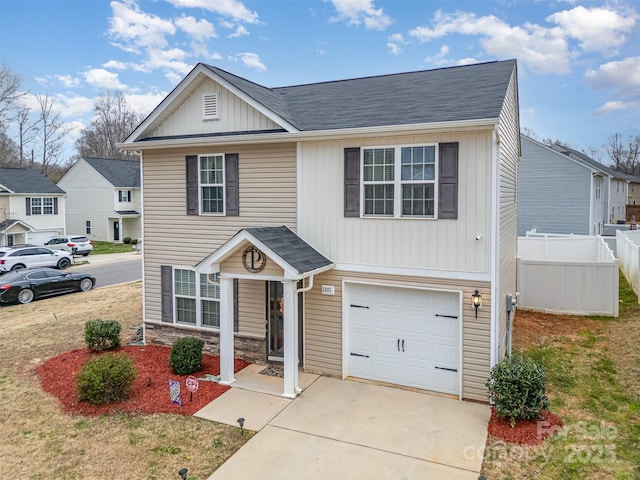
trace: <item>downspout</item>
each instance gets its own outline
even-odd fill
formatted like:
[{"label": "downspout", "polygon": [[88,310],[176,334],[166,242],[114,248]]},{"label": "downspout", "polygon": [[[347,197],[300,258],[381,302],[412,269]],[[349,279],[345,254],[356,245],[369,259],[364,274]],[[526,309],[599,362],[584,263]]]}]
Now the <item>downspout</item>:
[{"label": "downspout", "polygon": [[309,285],[308,283],[307,287],[302,287],[296,290],[295,294],[303,293],[307,292],[313,288],[314,282],[314,277],[312,274],[309,278]]}]

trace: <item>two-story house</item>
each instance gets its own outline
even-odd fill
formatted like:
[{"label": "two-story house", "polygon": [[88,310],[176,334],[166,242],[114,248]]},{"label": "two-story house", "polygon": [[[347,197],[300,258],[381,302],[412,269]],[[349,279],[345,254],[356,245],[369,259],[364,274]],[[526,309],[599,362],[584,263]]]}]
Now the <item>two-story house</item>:
[{"label": "two-story house", "polygon": [[298,394],[298,369],[342,377],[355,377],[435,391],[467,399],[487,401],[485,384],[491,367],[507,352],[507,327],[512,306],[504,300],[515,292],[517,225],[516,177],[520,148],[516,61],[505,61],[269,89],[210,65],[198,64],[120,146],[140,153],[142,163],[144,258],[144,341],[168,345],[181,336],[199,336],[205,340],[207,351],[220,354],[222,384],[234,382],[233,355],[257,362],[284,362],[284,397]]},{"label": "two-story house", "polygon": [[112,242],[120,242],[127,237],[134,239],[141,238],[141,212],[140,162],[115,159],[93,158],[81,158],[68,170],[57,184],[67,192],[67,207],[66,228],[68,233],[84,234],[93,240]]},{"label": "two-story house", "polygon": [[44,244],[49,238],[64,233],[65,223],[65,192],[37,170],[13,168],[0,168],[0,245],[13,245],[29,243],[34,244]]},{"label": "two-story house", "polygon": [[522,134],[522,155],[519,167],[519,185],[518,234],[522,236],[533,230],[539,233],[596,235],[603,234],[605,224],[625,221],[628,190],[628,181],[626,175],[602,164],[581,152],[560,144],[545,145]]}]

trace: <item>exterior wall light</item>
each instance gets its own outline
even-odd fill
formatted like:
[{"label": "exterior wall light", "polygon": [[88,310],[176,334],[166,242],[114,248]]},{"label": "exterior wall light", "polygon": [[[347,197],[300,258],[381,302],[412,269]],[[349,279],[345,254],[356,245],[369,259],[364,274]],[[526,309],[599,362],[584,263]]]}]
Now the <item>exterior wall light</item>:
[{"label": "exterior wall light", "polygon": [[471,298],[472,304],[475,309],[475,313],[476,319],[478,316],[478,309],[481,308],[482,304],[482,297],[477,288],[476,288],[474,293],[471,296]]}]

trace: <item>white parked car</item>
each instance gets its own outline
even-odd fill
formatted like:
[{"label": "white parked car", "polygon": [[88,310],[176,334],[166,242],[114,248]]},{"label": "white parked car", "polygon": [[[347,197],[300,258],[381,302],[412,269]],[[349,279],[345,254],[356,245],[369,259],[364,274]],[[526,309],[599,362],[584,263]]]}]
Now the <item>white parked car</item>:
[{"label": "white parked car", "polygon": [[63,250],[75,255],[87,256],[92,252],[93,246],[89,238],[83,235],[65,235],[52,238],[45,243],[45,246],[51,249],[58,250]]},{"label": "white parked car", "polygon": [[73,258],[71,254],[65,251],[59,250],[52,250],[46,247],[30,246],[24,246],[20,247],[4,247],[0,248],[0,273],[23,268],[44,267],[54,267],[62,269],[66,268],[73,262]]}]

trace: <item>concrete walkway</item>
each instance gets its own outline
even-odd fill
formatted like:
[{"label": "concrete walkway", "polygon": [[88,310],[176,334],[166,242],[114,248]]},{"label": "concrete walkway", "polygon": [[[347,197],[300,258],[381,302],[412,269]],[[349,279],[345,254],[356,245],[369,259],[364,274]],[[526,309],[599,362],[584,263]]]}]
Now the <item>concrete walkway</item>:
[{"label": "concrete walkway", "polygon": [[[431,479],[476,480],[482,464],[482,449],[485,445],[490,412],[488,406],[399,389],[352,381],[321,377],[314,380],[295,400],[233,388],[206,407],[220,418],[225,407],[224,397],[229,395],[227,405],[243,405],[245,428],[257,429],[258,433],[211,476],[209,480],[261,479],[322,480],[331,478],[342,479]],[[230,424],[237,426],[238,410],[229,415]],[[259,421],[253,416],[262,416]]]}]

